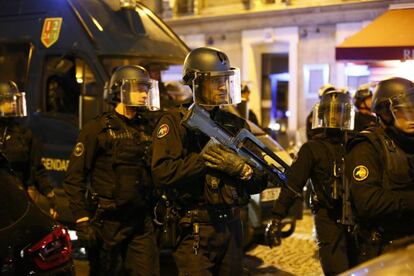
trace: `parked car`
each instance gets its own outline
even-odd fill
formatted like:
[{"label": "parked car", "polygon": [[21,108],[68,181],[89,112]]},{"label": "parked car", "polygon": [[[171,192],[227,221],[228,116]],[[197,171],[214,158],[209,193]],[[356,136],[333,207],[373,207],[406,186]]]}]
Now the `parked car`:
[{"label": "parked car", "polygon": [[414,235],[405,239],[398,241],[394,241],[394,249],[389,252],[361,264],[356,267],[349,270],[339,275],[342,276],[385,276],[392,275],[405,276],[409,276],[414,275]]},{"label": "parked car", "polygon": [[57,223],[49,216],[32,203],[27,195],[25,190],[17,178],[9,168],[6,160],[0,151],[0,202],[1,206],[0,211],[0,275],[74,275],[73,265],[71,256],[72,248],[70,238],[67,229]]}]

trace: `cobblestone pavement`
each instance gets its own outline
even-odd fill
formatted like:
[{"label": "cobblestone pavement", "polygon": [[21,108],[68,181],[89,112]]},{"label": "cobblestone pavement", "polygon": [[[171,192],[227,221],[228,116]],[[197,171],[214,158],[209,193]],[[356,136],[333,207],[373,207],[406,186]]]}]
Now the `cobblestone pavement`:
[{"label": "cobblestone pavement", "polygon": [[281,246],[271,249],[267,246],[263,245],[258,245],[248,251],[245,260],[244,266],[246,270],[246,275],[258,275],[262,276],[273,275],[307,275],[318,276],[323,274],[318,258],[317,247],[314,239],[313,230],[313,219],[311,213],[305,212],[303,219],[298,221],[294,235],[282,240]]},{"label": "cobblestone pavement", "polygon": [[[244,276],[256,275],[261,276],[286,276],[297,275],[316,276],[323,275],[317,255],[317,248],[312,231],[313,231],[313,220],[312,215],[305,211],[303,218],[297,222],[295,233],[290,237],[282,240],[282,245],[278,247],[271,249],[267,246],[263,245],[254,245],[246,254],[244,261]],[[176,270],[172,258],[165,257],[161,262],[162,268],[161,267],[162,276],[176,275]],[[76,275],[87,275],[88,266],[86,261],[81,261],[75,260]]]}]

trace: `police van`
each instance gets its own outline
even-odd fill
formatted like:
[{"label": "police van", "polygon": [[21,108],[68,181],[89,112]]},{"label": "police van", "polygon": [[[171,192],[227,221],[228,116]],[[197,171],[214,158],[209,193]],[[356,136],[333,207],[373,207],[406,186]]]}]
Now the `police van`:
[{"label": "police van", "polygon": [[25,91],[29,116],[26,120],[27,125],[40,137],[44,145],[42,161],[54,180],[55,190],[59,203],[58,210],[62,221],[71,221],[66,202],[63,196],[62,181],[68,166],[68,160],[79,130],[83,124],[108,108],[103,100],[104,85],[114,68],[121,65],[136,64],[146,67],[149,71],[152,78],[160,80],[160,73],[171,65],[182,63],[189,49],[184,43],[165,23],[143,4],[133,0],[0,0],[0,79],[16,81],[21,91]]}]

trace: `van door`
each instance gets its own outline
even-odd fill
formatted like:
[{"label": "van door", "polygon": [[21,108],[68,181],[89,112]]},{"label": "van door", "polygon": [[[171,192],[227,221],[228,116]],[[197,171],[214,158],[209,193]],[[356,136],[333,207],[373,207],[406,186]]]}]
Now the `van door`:
[{"label": "van door", "polygon": [[48,171],[54,183],[57,199],[57,208],[60,220],[66,222],[72,221],[72,217],[65,194],[62,188],[63,180],[69,164],[69,158],[82,124],[86,121],[91,119],[102,112],[102,85],[100,79],[87,61],[87,58],[71,53],[70,55],[66,54],[61,55],[54,53],[46,56],[38,55],[42,58],[41,67],[41,82],[38,90],[37,105],[36,112],[30,115],[28,122],[29,126],[36,135],[40,137],[43,143],[42,162]]},{"label": "van door", "polygon": [[[33,129],[42,137],[44,148],[42,161],[45,166],[50,172],[57,187],[61,187],[64,175],[67,169],[69,157],[78,135],[79,130],[83,122],[94,117],[102,111],[102,86],[97,80],[96,75],[92,70],[86,60],[76,55],[72,54],[70,55],[48,55],[44,57],[43,68],[42,81],[39,98],[40,102],[38,111],[35,115],[31,116],[31,123]],[[33,127],[34,123],[37,127]]]}]

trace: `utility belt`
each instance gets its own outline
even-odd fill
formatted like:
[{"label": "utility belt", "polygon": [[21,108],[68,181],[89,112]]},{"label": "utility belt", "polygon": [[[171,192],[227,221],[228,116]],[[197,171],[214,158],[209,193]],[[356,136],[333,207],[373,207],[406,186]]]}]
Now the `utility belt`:
[{"label": "utility belt", "polygon": [[142,219],[146,216],[148,212],[146,211],[135,212],[134,208],[128,208],[120,207],[116,205],[116,201],[113,199],[109,199],[101,197],[96,197],[96,207],[94,219],[95,221],[110,220],[122,222],[127,222],[132,221],[136,219]]},{"label": "utility belt", "polygon": [[189,230],[192,230],[193,244],[193,254],[198,255],[200,244],[200,224],[220,224],[227,223],[240,218],[241,208],[239,207],[217,208],[211,207],[206,208],[201,208],[193,209],[185,211],[181,218],[179,223],[181,231],[186,232]]},{"label": "utility belt", "polygon": [[240,219],[240,215],[241,209],[240,207],[236,207],[220,208],[208,207],[210,208],[200,208],[184,211],[181,219],[179,224],[205,223],[215,224],[224,223],[232,221],[236,219]]}]

